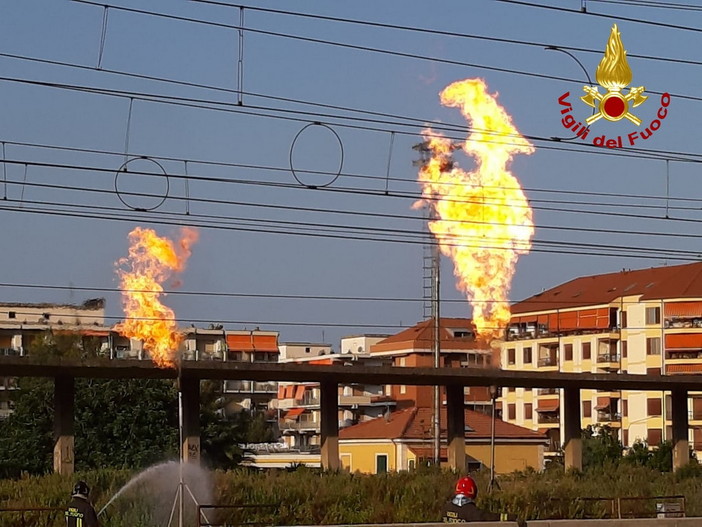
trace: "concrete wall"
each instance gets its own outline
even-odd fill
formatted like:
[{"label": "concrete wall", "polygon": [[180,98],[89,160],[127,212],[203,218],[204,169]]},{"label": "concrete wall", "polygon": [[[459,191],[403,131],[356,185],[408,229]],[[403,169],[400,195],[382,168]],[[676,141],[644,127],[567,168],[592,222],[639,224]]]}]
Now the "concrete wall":
[{"label": "concrete wall", "polygon": [[[601,520],[554,520],[530,521],[526,523],[530,527],[643,527],[702,527],[702,518],[664,519],[651,519]],[[373,524],[339,525],[334,527],[446,527],[447,524],[441,523],[403,523],[401,524]],[[517,522],[470,522],[470,527],[517,527]]]}]

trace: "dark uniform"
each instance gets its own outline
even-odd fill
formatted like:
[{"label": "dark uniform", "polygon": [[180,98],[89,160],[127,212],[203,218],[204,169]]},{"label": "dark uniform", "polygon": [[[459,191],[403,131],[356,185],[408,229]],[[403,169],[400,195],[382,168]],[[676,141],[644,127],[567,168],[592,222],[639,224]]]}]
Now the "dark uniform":
[{"label": "dark uniform", "polygon": [[66,523],[66,527],[98,527],[98,520],[96,512],[88,500],[78,495],[74,495],[65,512]]},{"label": "dark uniform", "polygon": [[461,495],[457,495],[450,501],[445,504],[442,509],[442,519],[444,523],[486,522],[489,521],[516,521],[521,525],[526,525],[523,521],[518,519],[512,515],[493,513],[479,509],[472,500]]}]

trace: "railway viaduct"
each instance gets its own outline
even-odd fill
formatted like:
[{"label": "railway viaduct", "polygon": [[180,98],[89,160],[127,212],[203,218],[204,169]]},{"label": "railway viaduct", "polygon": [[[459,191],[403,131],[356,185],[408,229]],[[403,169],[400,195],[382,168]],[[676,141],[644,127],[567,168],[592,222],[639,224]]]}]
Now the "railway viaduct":
[{"label": "railway viaduct", "polygon": [[359,366],[199,361],[183,361],[178,368],[167,369],[155,367],[150,361],[135,360],[41,358],[8,356],[0,358],[0,376],[53,378],[55,383],[54,448],[54,471],[66,474],[73,473],[74,431],[74,378],[147,379],[178,379],[183,411],[183,443],[181,451],[184,461],[199,462],[200,438],[199,413],[201,380],[230,380],[319,382],[321,391],[321,465],[327,469],[339,469],[337,401],[338,385],[344,383],[391,384],[445,386],[447,399],[447,441],[449,466],[456,469],[465,466],[463,394],[465,386],[484,386],[563,389],[564,425],[564,459],[566,468],[582,468],[582,448],[580,434],[580,389],[620,390],[663,390],[672,392],[673,465],[676,470],[689,462],[687,392],[699,389],[701,378],[693,375],[663,376],[657,375],[607,374],[511,371],[479,368],[419,368],[384,366]]}]

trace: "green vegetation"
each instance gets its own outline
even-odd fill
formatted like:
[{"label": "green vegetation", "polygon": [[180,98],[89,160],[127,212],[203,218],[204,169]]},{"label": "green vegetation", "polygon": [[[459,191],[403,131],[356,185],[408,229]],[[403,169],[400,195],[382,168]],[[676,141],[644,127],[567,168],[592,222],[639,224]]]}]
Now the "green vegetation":
[{"label": "green vegetation", "polygon": [[[78,471],[102,468],[141,469],[161,461],[178,458],[178,424],[177,393],[174,381],[163,380],[103,379],[75,379],[75,466]],[[19,389],[13,396],[14,412],[8,419],[0,422],[0,478],[17,478],[23,473],[36,475],[49,473],[52,469],[53,445],[54,384],[52,379],[20,378],[18,382]],[[201,386],[201,435],[203,460],[209,467],[226,470],[235,468],[241,460],[242,453],[237,444],[270,441],[275,438],[263,415],[252,415],[245,412],[224,417],[221,383],[203,382]],[[98,343],[94,338],[58,333],[48,332],[34,340],[28,352],[33,356],[91,357],[98,355]]]},{"label": "green vegetation", "polygon": [[[429,469],[372,476],[346,473],[325,473],[303,468],[293,472],[282,470],[259,473],[242,470],[213,472],[214,501],[219,504],[280,504],[276,511],[266,509],[220,512],[216,519],[232,523],[252,521],[283,525],[394,522],[425,522],[438,520],[441,506],[451,495],[457,476],[449,472]],[[687,497],[687,515],[702,515],[702,470],[696,463],[677,473],[662,473],[647,467],[624,463],[616,469],[605,466],[582,473],[554,469],[539,473],[532,471],[518,472],[500,479],[501,489],[489,494],[485,491],[489,477],[487,473],[478,474],[479,504],[495,511],[509,511],[531,519],[555,517],[576,517],[604,515],[607,504],[591,505],[577,499],[585,497],[655,496],[681,494]],[[0,481],[0,503],[4,507],[61,507],[65,505],[75,478],[48,475]],[[157,512],[151,507],[147,490],[118,499],[103,518],[107,527],[146,527]],[[128,471],[103,470],[85,472],[75,476],[83,478],[93,486],[92,496],[99,510],[133,474]],[[45,522],[48,515],[33,517],[32,526],[57,525]],[[9,515],[0,515],[0,527],[10,526]]]}]

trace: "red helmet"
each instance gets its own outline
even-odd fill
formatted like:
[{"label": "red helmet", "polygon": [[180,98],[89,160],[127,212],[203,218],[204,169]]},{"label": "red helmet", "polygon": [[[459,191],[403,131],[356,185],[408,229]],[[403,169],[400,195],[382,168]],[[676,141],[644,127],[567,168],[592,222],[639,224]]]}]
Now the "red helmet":
[{"label": "red helmet", "polygon": [[457,484],[455,489],[457,494],[461,494],[471,499],[476,499],[478,490],[476,482],[471,477],[465,476],[458,480]]}]

